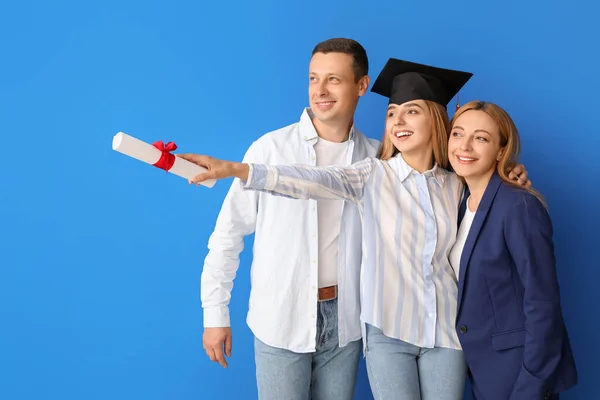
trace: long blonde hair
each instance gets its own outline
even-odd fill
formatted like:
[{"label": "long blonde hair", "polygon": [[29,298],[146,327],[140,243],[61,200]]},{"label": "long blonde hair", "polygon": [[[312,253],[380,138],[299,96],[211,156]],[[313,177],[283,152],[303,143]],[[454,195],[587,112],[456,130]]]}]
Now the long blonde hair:
[{"label": "long blonde hair", "polygon": [[[448,156],[449,125],[449,118],[445,107],[440,104],[430,101],[424,100],[427,107],[428,114],[432,121],[432,137],[433,153],[434,159],[438,166],[447,169],[449,165]],[[392,158],[399,152],[392,142],[389,136],[384,131],[382,142],[376,157],[382,160],[386,160]]]},{"label": "long blonde hair", "polygon": [[493,103],[482,101],[471,101],[457,110],[451,121],[451,126],[453,126],[457,118],[468,111],[473,110],[485,112],[497,125],[500,138],[500,145],[504,150],[498,163],[496,169],[499,176],[505,183],[515,186],[528,191],[539,199],[546,208],[546,204],[540,193],[531,188],[526,188],[509,178],[507,170],[515,166],[518,162],[520,155],[521,145],[518,130],[514,122],[508,113],[501,107]]}]

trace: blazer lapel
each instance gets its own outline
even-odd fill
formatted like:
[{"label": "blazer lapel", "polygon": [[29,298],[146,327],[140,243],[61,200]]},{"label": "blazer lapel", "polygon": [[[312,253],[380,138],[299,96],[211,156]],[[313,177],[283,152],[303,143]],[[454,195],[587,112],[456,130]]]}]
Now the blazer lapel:
[{"label": "blazer lapel", "polygon": [[[495,172],[489,182],[478,207],[473,221],[471,226],[461,255],[460,264],[458,288],[458,298],[457,313],[460,313],[460,309],[461,305],[466,273],[474,246],[487,216],[491,205],[498,190],[502,182],[500,177]],[[466,200],[469,198],[466,195],[464,200],[461,204],[461,209],[459,209],[459,219],[461,221],[466,209]],[[462,208],[462,215],[460,213]]]}]

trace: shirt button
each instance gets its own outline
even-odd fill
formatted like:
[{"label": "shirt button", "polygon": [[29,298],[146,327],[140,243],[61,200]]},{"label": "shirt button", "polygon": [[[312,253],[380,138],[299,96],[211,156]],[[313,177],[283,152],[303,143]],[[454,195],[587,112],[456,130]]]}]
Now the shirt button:
[{"label": "shirt button", "polygon": [[462,325],[459,329],[462,334],[463,332],[463,334],[467,332],[467,330],[468,330],[466,326]]},{"label": "shirt button", "polygon": [[429,317],[433,317],[433,313],[429,313]]}]

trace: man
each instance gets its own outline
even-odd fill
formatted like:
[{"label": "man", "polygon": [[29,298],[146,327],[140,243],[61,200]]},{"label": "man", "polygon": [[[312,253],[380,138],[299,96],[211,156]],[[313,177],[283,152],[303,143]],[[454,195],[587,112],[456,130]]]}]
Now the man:
[{"label": "man", "polygon": [[[209,358],[226,367],[232,344],[228,305],[244,237],[255,232],[254,255],[251,270],[251,289],[247,322],[255,337],[255,355],[258,390],[260,399],[307,399],[352,399],[361,349],[361,334],[359,314],[359,274],[361,253],[360,218],[356,205],[339,201],[296,200],[243,190],[238,182],[233,182],[225,199],[208,244],[209,250],[201,277],[201,297],[204,314],[203,344]],[[304,110],[299,122],[266,134],[252,144],[245,155],[243,162],[273,164],[347,165],[376,155],[380,142],[366,137],[353,126],[354,113],[360,97],[364,95],[369,87],[368,60],[365,49],[352,39],[335,38],[319,43],[313,51],[309,67],[309,108]]]}]

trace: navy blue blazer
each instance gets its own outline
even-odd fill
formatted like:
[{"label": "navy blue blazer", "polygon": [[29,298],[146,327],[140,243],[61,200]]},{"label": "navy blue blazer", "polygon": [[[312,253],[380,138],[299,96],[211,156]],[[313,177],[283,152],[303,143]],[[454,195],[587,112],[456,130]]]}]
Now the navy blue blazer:
[{"label": "navy blue blazer", "polygon": [[[579,380],[562,313],[555,264],[552,224],[546,209],[534,195],[522,189],[506,183],[495,173],[489,183],[477,210],[462,253],[459,274],[458,309],[456,328],[469,368],[469,374],[475,398],[482,400],[525,400],[544,399],[575,386]],[[459,209],[459,225],[465,211],[468,190]]]}]

